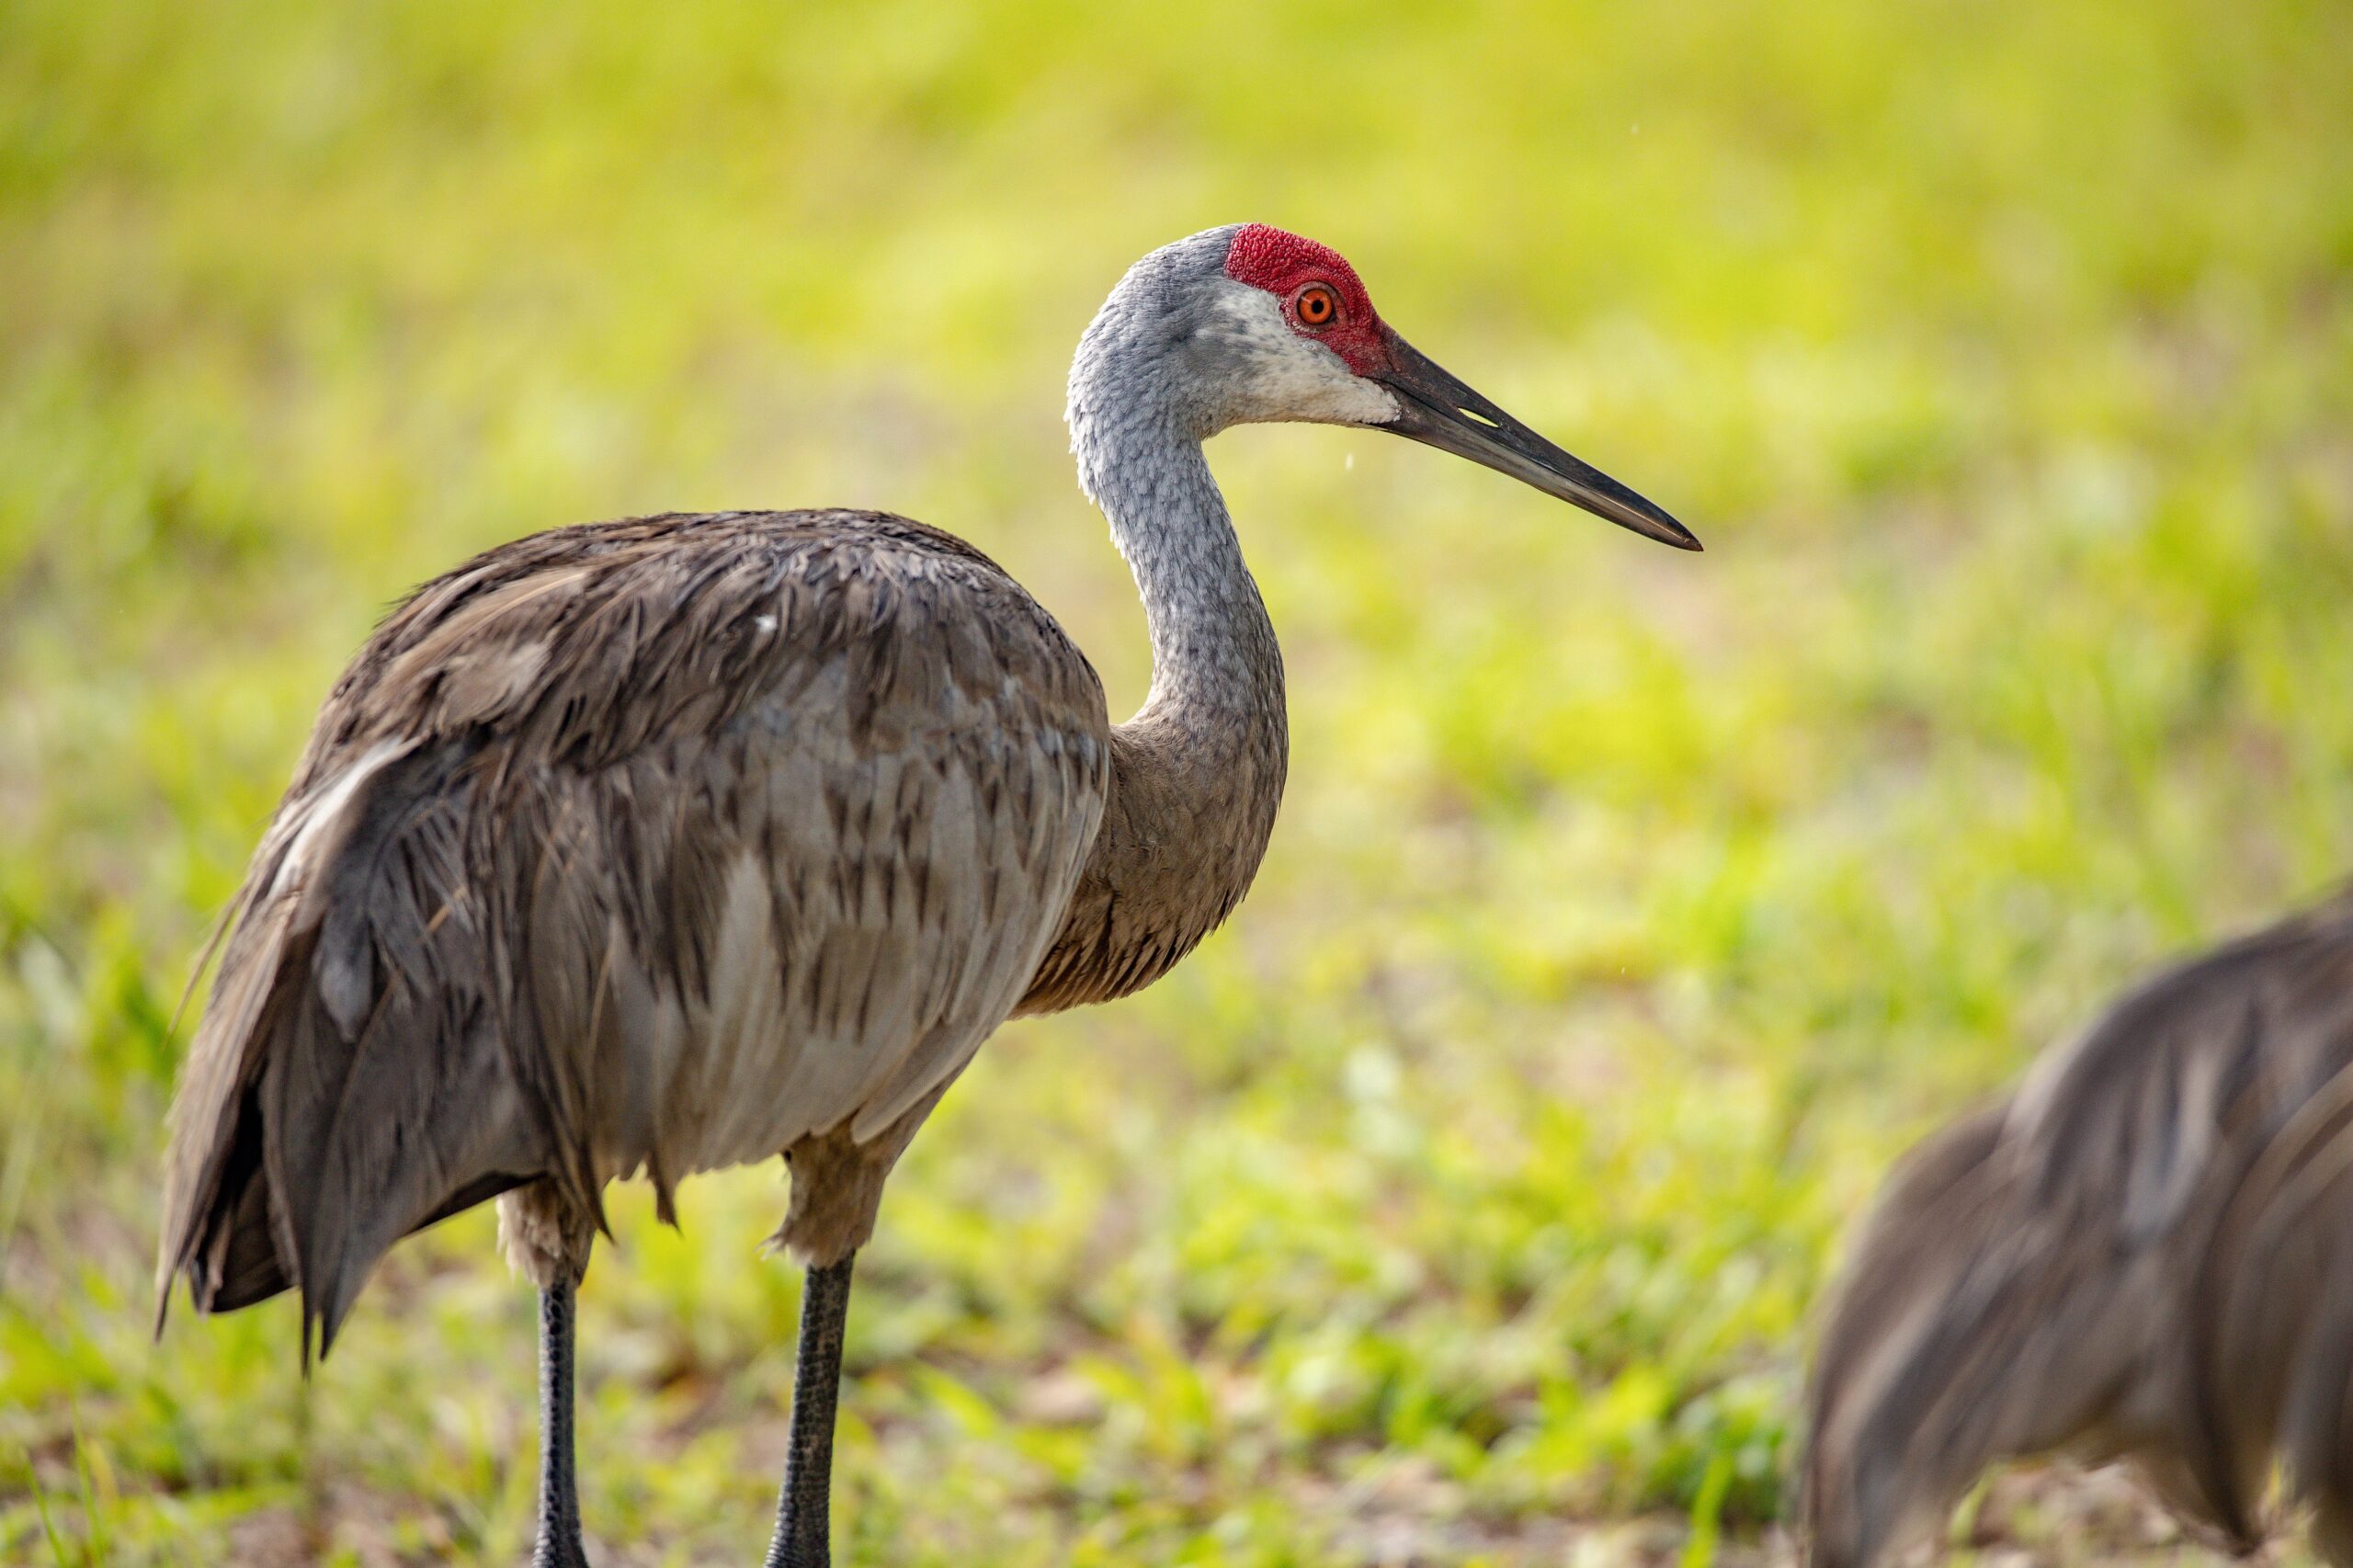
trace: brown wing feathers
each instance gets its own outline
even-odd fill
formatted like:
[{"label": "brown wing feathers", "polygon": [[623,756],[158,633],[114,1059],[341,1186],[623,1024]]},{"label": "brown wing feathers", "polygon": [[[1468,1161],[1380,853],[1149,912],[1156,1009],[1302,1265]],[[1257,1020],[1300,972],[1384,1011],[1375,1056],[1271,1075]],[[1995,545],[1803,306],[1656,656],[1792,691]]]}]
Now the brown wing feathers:
[{"label": "brown wing feathers", "polygon": [[2163,975],[2122,1001],[2080,1040],[2042,1061],[2016,1096],[1937,1134],[1904,1162],[1861,1234],[1827,1319],[1813,1373],[1804,1511],[1816,1562],[1876,1563],[1940,1518],[1994,1460],[2063,1448],[2136,1461],[2174,1509],[2244,1549],[2260,1540],[2263,1491],[2275,1457],[2285,1462],[2291,1495],[2316,1506],[2323,1546],[2339,1562],[2353,1556],[2353,897],[2347,897]]},{"label": "brown wing feathers", "polygon": [[[656,518],[552,531],[494,551],[426,585],[391,617],[335,687],[248,879],[174,1114],[162,1272],[187,1272],[199,1307],[223,1311],[294,1285],[325,1346],[380,1254],[403,1233],[517,1182],[552,1176],[588,1215],[605,1179],[648,1164],[666,1205],[675,1165],[763,1131],[759,1092],[801,1084],[820,1123],[856,1112],[844,1092],[920,1102],[1012,1006],[1074,881],[1108,783],[1107,724],[1092,671],[1029,598],[971,548],[917,524],[858,513]],[[866,1058],[817,1061],[779,1032]]]}]

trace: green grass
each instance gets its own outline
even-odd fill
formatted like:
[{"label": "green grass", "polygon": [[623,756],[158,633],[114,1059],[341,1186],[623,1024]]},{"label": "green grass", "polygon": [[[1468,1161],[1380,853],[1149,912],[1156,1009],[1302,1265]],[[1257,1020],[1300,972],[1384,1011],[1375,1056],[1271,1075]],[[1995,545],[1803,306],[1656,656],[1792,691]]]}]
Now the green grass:
[{"label": "green grass", "polygon": [[[1291,665],[1294,779],[1266,873],[1233,926],[1141,999],[1005,1031],[902,1165],[853,1308],[837,1509],[846,1561],[879,1564],[1694,1562],[1779,1551],[1808,1309],[1885,1162],[2158,957],[2318,891],[2353,860],[2353,11],[2322,3],[1937,4],[937,6],[10,3],[0,38],[0,1559],[30,1562],[518,1562],[531,1525],[531,1308],[475,1213],[398,1250],[309,1384],[286,1302],[147,1338],[155,1177],[178,992],[338,665],[401,588],[488,542],[579,518],[676,507],[852,503],[899,509],[963,532],[1023,577],[1095,655],[1123,713],[1148,673],[1131,584],[1072,483],[1055,415],[1074,334],[1133,255],[1209,223],[1261,218],[1337,244],[1419,346],[1692,523],[1711,552],[1679,557],[1420,449],[1330,429],[1249,429],[1212,448]],[[755,1251],[783,1201],[774,1167],[691,1183],[672,1233],[631,1187],[585,1291],[583,1442],[591,1532],[612,1562],[749,1561],[779,1466],[798,1282]],[[2116,1561],[2129,1544],[2081,1509],[1996,1493],[1976,1528],[2060,1560]]]}]

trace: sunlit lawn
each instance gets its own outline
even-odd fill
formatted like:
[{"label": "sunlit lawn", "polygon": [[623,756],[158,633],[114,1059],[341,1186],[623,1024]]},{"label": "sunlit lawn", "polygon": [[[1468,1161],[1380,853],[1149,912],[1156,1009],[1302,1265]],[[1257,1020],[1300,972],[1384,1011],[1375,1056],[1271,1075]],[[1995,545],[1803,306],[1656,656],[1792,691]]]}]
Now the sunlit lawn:
[{"label": "sunlit lawn", "polygon": [[[288,1302],[148,1335],[155,1182],[178,994],[338,664],[400,589],[487,542],[584,517],[684,507],[847,503],[901,510],[964,533],[1022,577],[1093,653],[1123,714],[1148,675],[1131,585],[1072,483],[1056,415],[1070,344],[1130,258],[1209,223],[1263,218],[1339,245],[1416,344],[1691,522],[1710,552],[1678,556],[1404,442],[1319,428],[1248,429],[1211,449],[1288,650],[1296,755],[1273,856],[1233,925],[1141,999],[1006,1031],[956,1090],[898,1174],[853,1307],[836,1542],[854,1564],[1611,1562],[1780,1554],[1805,1327],[1842,1231],[1903,1143],[1999,1082],[2136,969],[2321,889],[2353,861],[2353,10],[2322,4],[1275,6],[882,6],[118,5],[11,0],[0,38],[0,1560],[33,1562],[519,1562],[532,1525],[532,1307],[473,1213],[393,1254],[327,1364],[304,1384]],[[752,1562],[779,1466],[798,1281],[756,1249],[784,1201],[775,1165],[690,1184],[673,1233],[631,1187],[584,1293],[585,1508],[601,1562]],[[2112,1493],[2059,1482],[1996,1490],[1961,1539],[2084,1562],[2184,1553]]]}]

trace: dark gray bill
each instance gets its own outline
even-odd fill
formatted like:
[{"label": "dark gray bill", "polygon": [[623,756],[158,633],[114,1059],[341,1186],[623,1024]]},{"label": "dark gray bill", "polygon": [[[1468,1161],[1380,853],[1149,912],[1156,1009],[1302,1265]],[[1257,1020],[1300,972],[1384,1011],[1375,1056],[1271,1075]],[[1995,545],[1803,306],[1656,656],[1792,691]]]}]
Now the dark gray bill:
[{"label": "dark gray bill", "polygon": [[1506,473],[1537,489],[1650,538],[1692,551],[1703,549],[1698,539],[1661,507],[1543,438],[1390,331],[1387,341],[1392,369],[1375,378],[1396,396],[1402,410],[1395,421],[1378,426]]}]

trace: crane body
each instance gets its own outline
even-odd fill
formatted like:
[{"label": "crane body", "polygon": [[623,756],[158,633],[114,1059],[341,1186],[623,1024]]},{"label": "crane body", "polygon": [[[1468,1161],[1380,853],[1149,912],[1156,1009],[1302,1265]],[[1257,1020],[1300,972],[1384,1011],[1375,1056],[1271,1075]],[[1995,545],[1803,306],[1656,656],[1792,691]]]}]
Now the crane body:
[{"label": "crane body", "polygon": [[907,518],[849,511],[670,516],[556,529],[493,550],[421,588],[385,621],[335,686],[244,883],[174,1112],[160,1270],[210,1312],[298,1290],[303,1355],[327,1352],[376,1260],[403,1235],[495,1196],[507,1256],[542,1291],[540,1565],[585,1563],[571,1448],[574,1294],[603,1222],[603,1187],[643,1173],[665,1218],[686,1176],[783,1154],[792,1183],[779,1241],[808,1271],[789,1460],[770,1568],[826,1562],[830,1443],[850,1272],[895,1159],[989,1033],[1006,1017],[1123,996],[1162,975],[1239,903],[1265,851],[1286,776],[1285,697],[1279,649],[1200,443],[1240,421],[1311,420],[1385,429],[1469,457],[1654,539],[1699,548],[1667,514],[1542,439],[1415,352],[1379,319],[1348,264],[1321,245],[1256,224],[1195,234],[1137,263],[1088,328],[1074,367],[1067,410],[1081,480],[1133,571],[1153,642],[1154,684],[1140,713],[1113,726],[1093,668],[1042,608],[972,546]]}]

